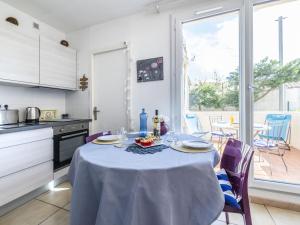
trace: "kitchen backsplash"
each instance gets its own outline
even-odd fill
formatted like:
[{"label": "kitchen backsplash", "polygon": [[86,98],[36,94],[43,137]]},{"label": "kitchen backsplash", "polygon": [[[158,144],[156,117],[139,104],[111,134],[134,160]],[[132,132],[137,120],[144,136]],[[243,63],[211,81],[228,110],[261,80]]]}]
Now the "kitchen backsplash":
[{"label": "kitchen backsplash", "polygon": [[58,117],[65,112],[65,108],[66,96],[65,91],[55,89],[41,88],[37,88],[19,87],[0,85],[0,105],[8,104],[10,109],[19,109],[20,121],[24,121],[24,111],[26,107],[31,106],[39,107],[41,109],[54,109],[58,110]]}]

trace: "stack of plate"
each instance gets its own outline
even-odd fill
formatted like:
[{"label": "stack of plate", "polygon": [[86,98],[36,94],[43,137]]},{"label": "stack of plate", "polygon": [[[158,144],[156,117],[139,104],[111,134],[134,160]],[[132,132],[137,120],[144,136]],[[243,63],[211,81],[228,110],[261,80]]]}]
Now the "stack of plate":
[{"label": "stack of plate", "polygon": [[191,153],[204,152],[208,152],[213,150],[213,144],[208,142],[199,140],[195,141],[190,140],[188,141],[184,141],[172,144],[169,146],[175,150],[183,152]]},{"label": "stack of plate", "polygon": [[103,145],[118,144],[119,142],[119,136],[117,135],[104,135],[106,136],[101,136],[94,140],[93,143],[96,144]]}]

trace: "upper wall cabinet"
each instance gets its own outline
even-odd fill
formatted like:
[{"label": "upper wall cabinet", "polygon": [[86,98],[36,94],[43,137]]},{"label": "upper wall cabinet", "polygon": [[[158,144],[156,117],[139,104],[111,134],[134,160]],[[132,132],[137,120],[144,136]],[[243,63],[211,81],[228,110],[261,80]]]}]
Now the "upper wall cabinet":
[{"label": "upper wall cabinet", "polygon": [[59,43],[51,40],[44,37],[40,37],[40,85],[49,87],[66,89],[75,90],[77,85],[77,77],[76,72],[77,68],[76,63],[76,50],[63,46]]},{"label": "upper wall cabinet", "polygon": [[23,83],[27,84],[38,85],[39,81],[39,36],[36,34],[29,35],[21,32],[16,28],[11,26],[5,26],[7,27],[0,26],[0,81],[16,83]]}]

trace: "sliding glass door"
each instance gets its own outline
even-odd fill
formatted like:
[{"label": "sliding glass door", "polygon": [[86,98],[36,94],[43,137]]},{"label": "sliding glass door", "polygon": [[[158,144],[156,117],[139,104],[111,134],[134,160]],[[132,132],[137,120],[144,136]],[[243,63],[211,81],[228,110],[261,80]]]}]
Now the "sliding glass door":
[{"label": "sliding glass door", "polygon": [[279,184],[300,184],[300,140],[298,137],[300,130],[300,47],[299,43],[300,37],[299,23],[300,19],[300,0],[289,1],[283,0],[281,1],[275,1],[254,6],[253,23],[253,45],[254,55],[253,59],[254,67],[254,115],[253,119],[254,137],[254,144],[256,147],[256,151],[254,163],[254,179],[261,181],[270,181]]},{"label": "sliding glass door", "polygon": [[219,150],[222,151],[228,135],[239,139],[239,82],[240,78],[239,73],[239,12],[235,11],[207,17],[187,22],[182,24],[184,45],[183,49],[184,55],[184,93],[185,99],[184,104],[185,130],[190,133],[194,132],[191,127],[192,118],[198,117],[198,132],[215,132],[219,135],[207,135],[214,143]]},{"label": "sliding glass door", "polygon": [[[210,8],[197,12],[192,16],[174,22],[176,28],[174,41],[176,60],[173,61],[175,78],[172,88],[174,98],[173,102],[175,115],[173,121],[179,124],[181,131],[192,133],[196,131],[205,132],[213,132],[221,130],[226,137],[221,140],[210,133],[204,137],[210,138],[221,153],[228,137],[238,138],[254,146],[255,152],[251,176],[251,186],[289,192],[300,192],[300,163],[300,139],[296,137],[300,130],[300,46],[298,42],[300,38],[300,31],[297,26],[300,19],[300,0],[267,1],[263,0],[254,1],[254,7],[250,1],[232,1],[232,5],[214,5]],[[197,125],[193,124],[194,116],[200,121]]]},{"label": "sliding glass door", "polygon": [[206,137],[211,139],[221,152],[228,136],[239,138],[239,83],[240,79],[239,72],[239,11],[233,11],[190,21],[183,23],[182,27],[183,33],[183,61],[184,69],[183,73],[184,77],[184,131],[191,133],[196,131],[193,123],[195,116],[198,120],[198,132],[215,132],[216,135],[207,135]]}]

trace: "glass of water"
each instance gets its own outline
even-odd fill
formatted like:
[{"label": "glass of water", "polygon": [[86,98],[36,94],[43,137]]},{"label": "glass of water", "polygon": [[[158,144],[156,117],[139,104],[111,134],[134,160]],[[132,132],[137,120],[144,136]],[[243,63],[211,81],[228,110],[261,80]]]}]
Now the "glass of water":
[{"label": "glass of water", "polygon": [[167,140],[168,142],[173,143],[177,143],[178,139],[175,131],[169,131],[168,133]]},{"label": "glass of water", "polygon": [[127,132],[125,128],[123,127],[122,127],[119,132],[119,137],[120,145],[123,147],[125,147],[125,144],[128,139],[127,134]]}]

